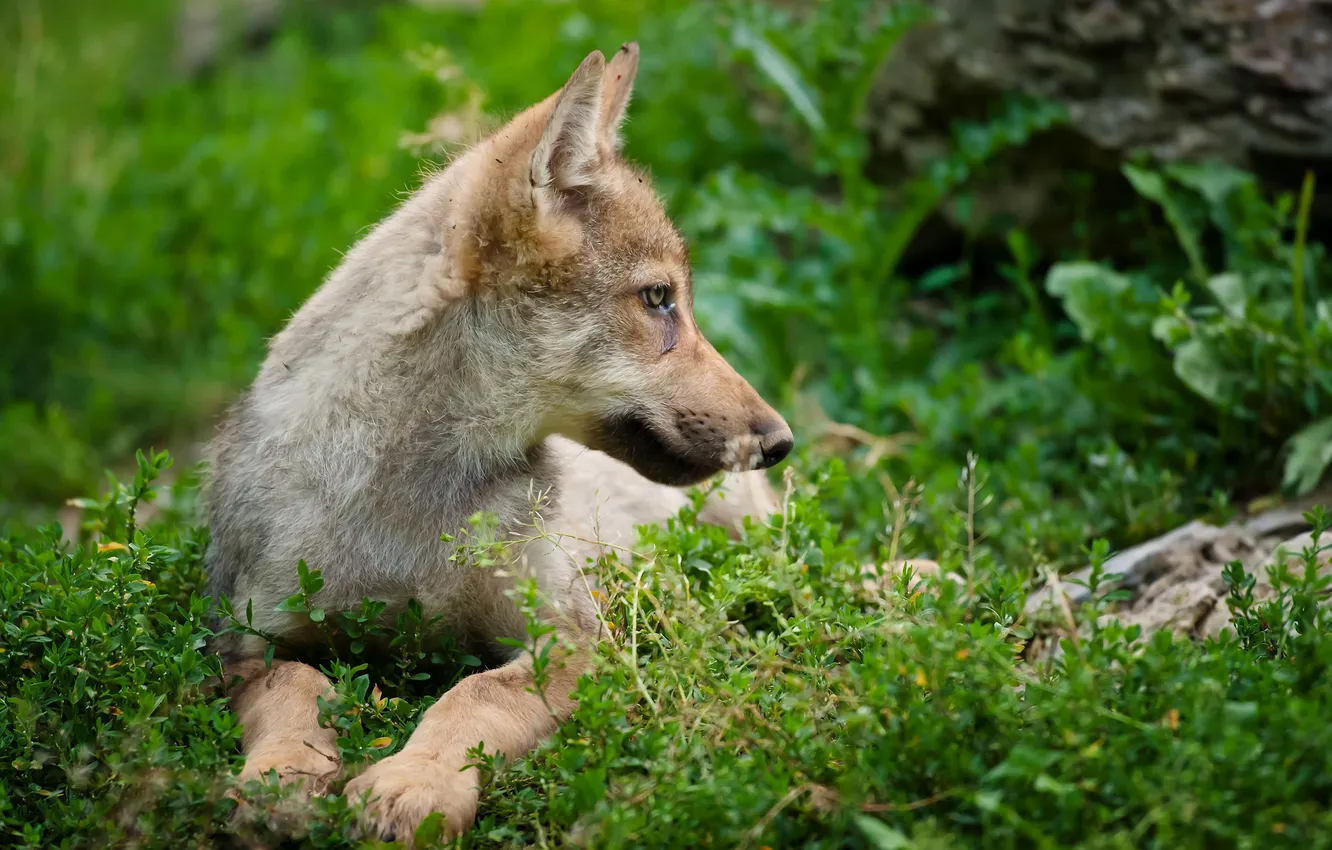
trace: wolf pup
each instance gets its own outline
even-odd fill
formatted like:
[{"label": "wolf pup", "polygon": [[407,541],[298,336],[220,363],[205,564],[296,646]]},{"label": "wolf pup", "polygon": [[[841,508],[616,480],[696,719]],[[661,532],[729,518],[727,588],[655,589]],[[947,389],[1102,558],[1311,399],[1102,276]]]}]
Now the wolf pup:
[{"label": "wolf pup", "polygon": [[[428,709],[401,751],[374,764],[344,788],[350,800],[366,799],[362,823],[374,835],[407,838],[427,815],[441,811],[451,834],[467,829],[475,817],[479,791],[465,752],[479,743],[512,759],[529,752],[571,714],[572,691],[601,632],[600,611],[575,561],[545,536],[532,535],[533,494],[548,494],[547,514],[558,516],[564,462],[580,462],[567,441],[607,454],[648,486],[686,487],[725,471],[759,476],[791,452],[794,437],[784,421],[702,336],[695,321],[686,247],[643,173],[620,158],[620,133],[638,64],[637,44],[627,44],[608,63],[600,51],[589,54],[561,89],[458,157],[362,239],[275,338],[255,382],[231,409],[211,448],[212,470],[207,499],[212,535],[206,562],[214,598],[225,594],[239,612],[252,603],[255,628],[282,636],[288,649],[314,637],[308,618],[275,609],[293,591],[298,559],[323,572],[318,604],[329,610],[354,609],[365,595],[402,607],[414,597],[469,647],[503,663],[465,678]],[[313,667],[290,659],[266,665],[262,638],[230,636],[217,647],[234,688],[231,703],[244,727],[245,779],[269,774],[325,792],[340,768],[334,732],[318,725],[316,700],[331,684]],[[541,696],[534,691],[530,654],[514,654],[495,639],[525,635],[525,619],[507,594],[515,575],[535,578],[563,646]],[[503,571],[460,564],[443,532],[457,533],[477,511],[495,515],[520,552]]]}]

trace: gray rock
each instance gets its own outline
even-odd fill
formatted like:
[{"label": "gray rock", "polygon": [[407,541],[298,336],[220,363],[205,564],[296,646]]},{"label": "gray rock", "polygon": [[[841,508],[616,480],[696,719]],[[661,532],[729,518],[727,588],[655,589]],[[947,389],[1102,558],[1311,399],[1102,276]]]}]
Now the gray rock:
[{"label": "gray rock", "polygon": [[[1311,530],[1302,513],[1316,503],[1330,503],[1326,492],[1218,527],[1195,521],[1153,540],[1130,548],[1106,561],[1105,577],[1116,579],[1115,587],[1128,590],[1130,597],[1107,615],[1125,624],[1141,626],[1145,635],[1166,628],[1180,635],[1200,638],[1214,636],[1229,626],[1231,619],[1223,573],[1228,563],[1239,561],[1247,572],[1255,577],[1254,595],[1259,601],[1270,598],[1274,592],[1267,580],[1267,567],[1284,559],[1292,570],[1302,569],[1304,549],[1313,545]],[[1064,577],[1060,584],[1073,609],[1089,600],[1086,590],[1068,582],[1089,577],[1089,566]],[[1026,609],[1029,617],[1037,618],[1055,602],[1052,589],[1047,587],[1030,595]],[[1058,656],[1057,644],[1049,639],[1034,642],[1033,656],[1049,660]],[[1332,550],[1319,553],[1318,566],[1323,575],[1332,570]]]},{"label": "gray rock", "polygon": [[[1115,580],[1115,587],[1138,590],[1157,581],[1164,575],[1179,571],[1196,572],[1196,566],[1192,563],[1208,547],[1220,543],[1233,550],[1251,548],[1243,531],[1233,527],[1219,528],[1196,520],[1153,540],[1135,546],[1111,557],[1104,564],[1105,581]],[[1087,582],[1093,570],[1088,566],[1062,577],[1063,588],[1071,604],[1078,605],[1089,600],[1087,589],[1073,582]],[[1030,615],[1053,600],[1053,588],[1046,587],[1030,595],[1025,608]]]},{"label": "gray rock", "polygon": [[1244,521],[1243,526],[1245,530],[1257,538],[1273,536],[1286,536],[1309,529],[1309,525],[1303,516],[1308,507],[1302,505],[1284,506],[1270,510]]}]

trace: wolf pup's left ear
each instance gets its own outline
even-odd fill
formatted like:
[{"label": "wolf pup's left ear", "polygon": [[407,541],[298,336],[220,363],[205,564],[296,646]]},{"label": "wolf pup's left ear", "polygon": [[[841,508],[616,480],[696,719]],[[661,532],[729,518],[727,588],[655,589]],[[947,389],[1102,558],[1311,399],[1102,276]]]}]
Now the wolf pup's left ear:
[{"label": "wolf pup's left ear", "polygon": [[622,45],[607,65],[604,75],[603,101],[598,139],[604,154],[618,153],[622,143],[620,130],[625,118],[639,64],[639,47],[635,41]]},{"label": "wolf pup's left ear", "polygon": [[586,57],[564,86],[556,101],[545,129],[533,152],[531,160],[531,182],[534,188],[564,190],[590,185],[594,178],[594,171],[599,159],[598,134],[602,105],[603,74],[606,64],[603,54],[595,50]]}]

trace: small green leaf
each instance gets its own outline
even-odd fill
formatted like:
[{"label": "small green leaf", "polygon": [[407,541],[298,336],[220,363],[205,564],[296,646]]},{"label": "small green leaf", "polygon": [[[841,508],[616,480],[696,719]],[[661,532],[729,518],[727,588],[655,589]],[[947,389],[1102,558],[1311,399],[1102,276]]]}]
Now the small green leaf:
[{"label": "small green leaf", "polygon": [[737,22],[733,28],[732,34],[734,45],[752,53],[756,67],[775,85],[779,88],[802,119],[816,135],[821,136],[826,130],[826,123],[821,113],[817,91],[810,86],[794,63],[765,37],[743,22]]},{"label": "small green leaf", "polygon": [[947,288],[965,279],[969,272],[963,263],[941,265],[921,276],[916,284],[923,293]]},{"label": "small green leaf", "polygon": [[1305,495],[1316,487],[1332,463],[1332,417],[1325,417],[1307,426],[1290,438],[1287,444],[1289,451],[1283,473],[1283,487],[1294,490],[1298,495]]},{"label": "small green leaf", "polygon": [[1176,347],[1174,353],[1174,372],[1194,392],[1221,408],[1229,408],[1232,402],[1231,394],[1227,391],[1233,384],[1233,377],[1218,366],[1216,359],[1202,340],[1191,338]]},{"label": "small green leaf", "polygon": [[324,582],[321,571],[317,569],[311,571],[304,560],[300,560],[297,565],[298,569],[299,582],[302,592],[308,595],[314,595],[322,589]]},{"label": "small green leaf", "polygon": [[1212,276],[1207,282],[1207,286],[1221,307],[1234,318],[1243,318],[1247,310],[1249,298],[1243,277],[1235,273],[1226,273]]},{"label": "small green leaf", "polygon": [[413,847],[419,850],[437,845],[442,834],[444,822],[444,814],[435,811],[425,818],[416,829],[413,838]]},{"label": "small green leaf", "polygon": [[1188,325],[1176,315],[1163,315],[1155,318],[1151,326],[1152,336],[1169,347],[1173,348],[1189,338],[1190,333]]},{"label": "small green leaf", "polygon": [[290,613],[306,613],[307,609],[303,594],[298,593],[290,596],[275,608],[276,611]]},{"label": "small green leaf", "polygon": [[1236,722],[1251,719],[1258,715],[1258,703],[1251,701],[1229,701],[1224,704],[1223,711],[1228,719]]},{"label": "small green leaf", "polygon": [[1045,287],[1050,294],[1063,300],[1066,312],[1077,326],[1084,340],[1095,340],[1105,328],[1109,327],[1113,317],[1108,314],[1115,300],[1130,289],[1131,284],[1128,278],[1103,265],[1089,262],[1057,263],[1047,273]]},{"label": "small green leaf", "polygon": [[1056,779],[1045,773],[1041,773],[1036,778],[1033,784],[1035,790],[1049,793],[1059,796],[1064,796],[1076,790],[1074,786],[1068,783]]},{"label": "small green leaf", "polygon": [[1166,164],[1163,171],[1176,182],[1197,192],[1211,207],[1223,207],[1232,194],[1240,190],[1252,187],[1255,182],[1253,175],[1215,162],[1210,162],[1202,165],[1179,163]]},{"label": "small green leaf", "polygon": [[1208,277],[1196,229],[1187,219],[1183,208],[1171,193],[1162,174],[1126,163],[1122,168],[1123,173],[1139,194],[1159,205],[1176,236],[1177,241],[1188,259],[1192,273],[1197,283],[1204,283]]},{"label": "small green leaf", "polygon": [[877,850],[906,850],[915,844],[898,830],[885,824],[878,819],[862,814],[856,814],[853,819],[861,831]]}]

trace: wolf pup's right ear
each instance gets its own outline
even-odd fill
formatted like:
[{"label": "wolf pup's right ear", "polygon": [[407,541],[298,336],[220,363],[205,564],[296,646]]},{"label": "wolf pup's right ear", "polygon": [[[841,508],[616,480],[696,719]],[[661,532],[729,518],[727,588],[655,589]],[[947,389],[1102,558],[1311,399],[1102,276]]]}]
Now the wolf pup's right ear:
[{"label": "wolf pup's right ear", "polygon": [[598,140],[604,155],[610,155],[619,152],[622,143],[620,130],[625,118],[639,64],[639,45],[635,42],[623,44],[608,63],[604,75],[602,112]]},{"label": "wolf pup's right ear", "polygon": [[559,191],[587,186],[593,183],[595,169],[599,159],[598,136],[602,107],[603,74],[606,64],[603,54],[595,50],[586,57],[564,86],[556,101],[547,124],[533,151],[530,168],[531,184],[536,191],[551,190]]}]

